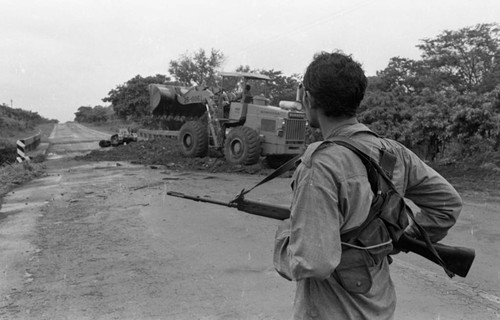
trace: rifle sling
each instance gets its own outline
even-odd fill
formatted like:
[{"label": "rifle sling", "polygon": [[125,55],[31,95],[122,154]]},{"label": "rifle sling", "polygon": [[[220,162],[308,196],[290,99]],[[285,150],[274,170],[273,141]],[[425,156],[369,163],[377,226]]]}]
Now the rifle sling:
[{"label": "rifle sling", "polygon": [[251,188],[247,190],[243,189],[242,192],[232,201],[237,201],[237,200],[257,187],[279,176],[295,167],[296,163],[300,158],[303,154],[298,154],[279,167]]}]

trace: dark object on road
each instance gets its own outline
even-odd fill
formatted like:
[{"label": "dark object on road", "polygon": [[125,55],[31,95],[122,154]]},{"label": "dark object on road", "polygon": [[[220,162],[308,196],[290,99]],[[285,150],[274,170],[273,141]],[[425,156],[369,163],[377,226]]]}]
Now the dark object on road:
[{"label": "dark object on road", "polygon": [[136,142],[138,138],[137,134],[135,130],[124,128],[120,128],[118,134],[111,135],[111,145],[113,146],[117,146],[123,144],[127,144],[131,142]]},{"label": "dark object on road", "polygon": [[103,148],[111,146],[115,147],[121,145],[125,145],[131,142],[137,142],[138,138],[138,136],[135,130],[126,128],[120,128],[117,134],[113,134],[110,138],[110,140],[101,140],[98,145],[102,148]]},{"label": "dark object on road", "polygon": [[132,129],[125,128],[121,128],[120,130],[119,128],[118,134],[115,134],[111,136],[110,141],[111,146],[115,147],[121,145],[125,145],[131,142],[135,142],[139,139],[138,138],[136,131]]},{"label": "dark object on road", "polygon": [[102,140],[99,142],[99,146],[102,148],[110,147],[111,145],[111,141],[107,140]]},{"label": "dark object on road", "polygon": [[[196,196],[192,196],[177,192],[167,192],[167,195],[183,198],[195,201],[210,203],[230,207],[251,214],[279,220],[285,220],[289,218],[290,212],[288,207],[280,206],[258,202],[245,200],[243,196],[239,196],[234,200],[230,202],[225,202],[213,200]],[[462,277],[466,276],[471,266],[475,256],[475,251],[469,248],[452,246],[436,243],[432,245],[443,261],[449,271]],[[393,247],[405,252],[413,252],[435,263],[439,264],[434,255],[429,249],[424,241],[411,238],[403,233],[396,244],[395,242]]]}]

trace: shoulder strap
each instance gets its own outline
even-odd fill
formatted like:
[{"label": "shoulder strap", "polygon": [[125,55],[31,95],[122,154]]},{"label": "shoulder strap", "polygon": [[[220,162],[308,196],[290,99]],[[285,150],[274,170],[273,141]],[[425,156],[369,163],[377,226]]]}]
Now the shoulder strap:
[{"label": "shoulder strap", "polygon": [[[360,149],[359,144],[353,140],[343,137],[335,137],[333,141],[351,150],[359,156],[365,165],[368,172],[368,177],[373,190],[373,183],[371,180],[373,177],[372,170],[376,170],[378,174],[382,177],[390,188],[397,193],[397,191],[394,185],[384,169],[375,161]],[[414,223],[419,231],[421,236],[429,249],[448,276],[452,277],[454,274],[450,271],[448,269],[431,242],[427,232],[420,225],[410,209],[406,213]],[[361,231],[376,217],[378,216],[379,210],[371,210],[366,220],[359,227],[350,230],[346,233],[341,235],[342,241],[358,236]],[[384,164],[395,164],[395,160],[386,157]],[[381,186],[379,181],[376,196],[382,191],[380,188]],[[372,206],[378,204],[373,202]],[[383,159],[383,154],[380,159]]]},{"label": "shoulder strap", "polygon": [[[380,180],[381,175],[390,187],[393,187],[392,181],[386,176],[385,170],[382,169],[380,165],[364,152],[360,150],[362,147],[355,141],[345,137],[338,136],[332,139],[333,142],[347,148],[356,154],[362,161],[367,171],[367,176],[373,192],[375,195],[368,215],[364,222],[359,226],[349,230],[344,231],[341,235],[341,241],[347,242],[351,239],[357,238],[364,228],[374,220],[379,214],[380,208],[383,204],[383,200],[380,196],[383,190]],[[393,168],[388,168],[392,172]]]},{"label": "shoulder strap", "polygon": [[[388,152],[383,149],[380,150],[380,164],[367,154],[363,150],[363,146],[357,142],[353,140],[346,137],[341,136],[337,136],[329,140],[335,143],[343,146],[349,149],[355,153],[360,158],[367,169],[368,173],[368,178],[375,180],[374,176],[373,171],[377,174],[381,176],[388,185],[395,190],[395,187],[391,179],[395,164],[397,160],[396,156]],[[369,182],[372,184],[372,181]]]}]

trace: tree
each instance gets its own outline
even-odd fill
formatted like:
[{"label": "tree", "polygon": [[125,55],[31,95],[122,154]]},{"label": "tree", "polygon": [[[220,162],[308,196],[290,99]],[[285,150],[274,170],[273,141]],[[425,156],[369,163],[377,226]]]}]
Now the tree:
[{"label": "tree", "polygon": [[92,122],[88,119],[90,119],[92,112],[92,107],[88,106],[81,106],[75,114],[75,121],[78,122]]},{"label": "tree", "polygon": [[414,97],[411,103],[413,105],[412,110],[413,115],[411,121],[409,129],[411,143],[414,147],[415,151],[419,150],[426,159],[435,160],[438,155],[444,156],[445,150],[451,138],[448,128],[450,124],[450,115],[452,111],[452,102],[458,94],[455,90],[441,91],[435,91],[430,88],[425,88],[421,94]]},{"label": "tree", "polygon": [[461,155],[470,154],[479,149],[483,151],[498,148],[498,117],[495,113],[500,107],[500,95],[495,89],[500,81],[500,27],[496,24],[480,24],[473,27],[468,27],[455,31],[446,31],[434,38],[422,40],[417,47],[422,50],[421,61],[398,57],[391,58],[386,68],[370,78],[365,100],[360,107],[360,119],[382,135],[391,137],[404,143],[427,158],[435,159],[438,154],[443,155],[445,147],[452,141],[457,142],[462,146]]},{"label": "tree", "polygon": [[251,66],[245,65],[246,66],[241,65],[236,68],[235,72],[257,72],[257,70],[253,70],[249,67]]},{"label": "tree", "polygon": [[373,91],[367,91],[365,98],[359,108],[358,119],[363,123],[367,125],[373,130],[381,135],[398,141],[407,145],[411,143],[409,128],[411,120],[411,108],[406,98],[390,92]]},{"label": "tree", "polygon": [[500,26],[493,23],[491,24],[479,24],[473,27],[466,27],[456,31],[451,31],[447,30],[433,39],[423,39],[421,44],[416,46],[423,51],[422,58],[427,64],[430,70],[435,70],[443,86],[452,86],[460,92],[471,91],[481,91],[483,86],[487,86],[490,84],[485,80],[493,78],[499,79],[500,47]]},{"label": "tree", "polygon": [[193,54],[186,53],[180,56],[179,59],[170,61],[169,73],[176,78],[176,80],[187,85],[200,85],[204,83],[208,86],[216,86],[217,82],[217,77],[216,70],[225,62],[225,56],[220,50],[212,49],[208,55],[204,49],[200,49]]},{"label": "tree", "polygon": [[79,107],[77,112],[75,114],[75,122],[85,122],[89,123],[94,122],[104,122],[112,118],[114,114],[112,107],[104,107],[99,105],[94,107],[87,106],[83,106]]},{"label": "tree", "polygon": [[380,82],[377,85],[380,90],[388,92],[396,90],[403,94],[417,94],[426,88],[431,87],[436,87],[440,80],[436,75],[436,71],[429,67],[427,62],[398,57],[391,58],[387,67],[384,70],[376,72]]},{"label": "tree", "polygon": [[457,142],[461,145],[460,155],[473,155],[478,152],[485,152],[498,151],[500,135],[500,114],[496,113],[492,95],[479,95],[475,93],[469,93],[469,94],[457,96],[454,103],[453,113],[451,117],[451,123],[448,129],[451,135],[456,138]]},{"label": "tree", "polygon": [[133,118],[139,118],[150,113],[148,108],[149,104],[149,93],[148,88],[149,84],[161,84],[170,81],[170,77],[159,74],[158,73],[157,75],[144,78],[138,75],[127,81],[124,85],[119,85],[116,89],[112,89],[108,94],[109,95],[101,100],[104,102],[110,102],[116,115],[120,118],[124,119]]}]

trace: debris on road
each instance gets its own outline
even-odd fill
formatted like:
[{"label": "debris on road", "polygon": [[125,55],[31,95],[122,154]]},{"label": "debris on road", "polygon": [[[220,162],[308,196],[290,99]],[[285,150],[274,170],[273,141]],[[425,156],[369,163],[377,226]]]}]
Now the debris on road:
[{"label": "debris on road", "polygon": [[263,159],[256,164],[247,166],[234,164],[226,162],[222,155],[214,151],[209,153],[208,157],[200,158],[189,158],[182,155],[178,141],[170,138],[158,138],[153,140],[140,140],[136,142],[107,150],[94,150],[83,156],[77,156],[75,160],[96,161],[128,161],[134,164],[141,164],[150,166],[163,166],[167,167],[171,170],[200,170],[210,172],[247,173],[250,174],[266,174],[274,170],[268,166],[266,161]]},{"label": "debris on road", "polygon": [[133,129],[124,128],[120,128],[117,134],[113,134],[110,138],[110,140],[101,140],[98,145],[102,148],[110,147],[111,146],[116,147],[122,145],[126,145],[132,142],[137,142],[138,140],[138,136],[135,130]]}]

